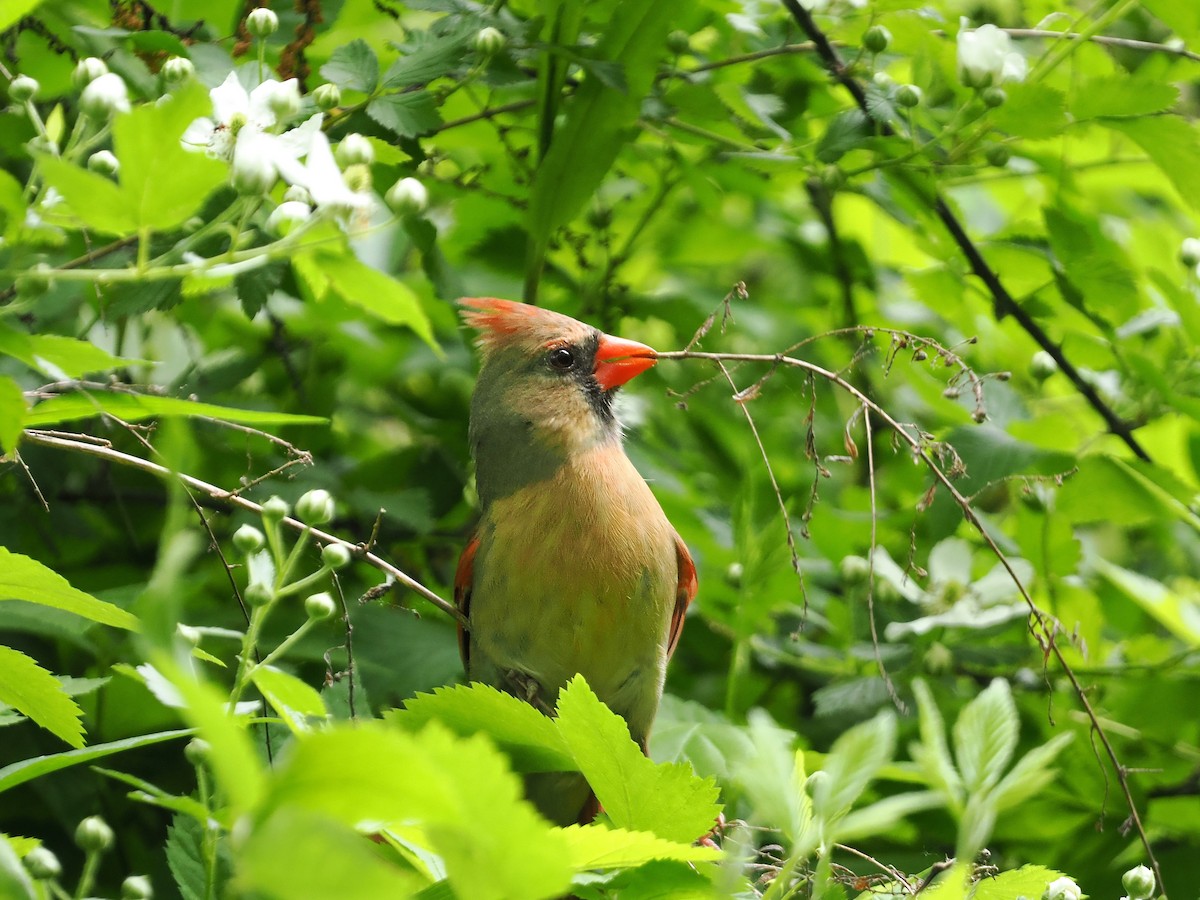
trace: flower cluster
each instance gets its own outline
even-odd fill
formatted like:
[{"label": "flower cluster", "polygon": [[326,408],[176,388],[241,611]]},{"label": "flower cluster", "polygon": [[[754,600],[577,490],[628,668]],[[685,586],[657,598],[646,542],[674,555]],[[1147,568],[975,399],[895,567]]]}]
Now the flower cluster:
[{"label": "flower cluster", "polygon": [[1010,35],[994,25],[986,24],[976,29],[968,29],[968,20],[963,17],[957,39],[958,75],[963,84],[969,87],[981,89],[1006,81],[1023,81],[1027,72],[1027,63],[1023,56],[1013,48]]}]

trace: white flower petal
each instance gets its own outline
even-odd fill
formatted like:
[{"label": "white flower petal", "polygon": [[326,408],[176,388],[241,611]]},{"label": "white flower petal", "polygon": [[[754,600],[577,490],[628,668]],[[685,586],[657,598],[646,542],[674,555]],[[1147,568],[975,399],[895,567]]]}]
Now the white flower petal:
[{"label": "white flower petal", "polygon": [[[248,96],[247,116],[249,121],[264,129],[268,129],[276,124],[276,117],[271,107],[271,99],[280,86],[280,82],[273,79],[268,79],[252,90]],[[295,78],[289,80],[294,82]]]},{"label": "white flower petal", "polygon": [[250,97],[234,72],[230,72],[222,84],[210,91],[210,95],[213,105],[214,119],[219,123],[228,125],[236,115],[249,117],[250,109]]},{"label": "white flower petal", "polygon": [[317,113],[296,127],[279,136],[281,151],[286,153],[293,159],[300,159],[307,154],[312,144],[314,136],[320,132],[323,122],[323,113]]},{"label": "white flower petal", "polygon": [[216,123],[210,118],[204,117],[195,120],[186,128],[181,138],[182,145],[187,149],[199,152],[207,149],[216,128]]}]

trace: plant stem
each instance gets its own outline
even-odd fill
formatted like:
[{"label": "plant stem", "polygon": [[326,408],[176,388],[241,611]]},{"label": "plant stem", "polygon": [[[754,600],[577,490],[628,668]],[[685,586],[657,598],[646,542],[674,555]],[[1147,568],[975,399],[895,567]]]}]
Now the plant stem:
[{"label": "plant stem", "polygon": [[281,642],[278,646],[251,668],[251,673],[260,667],[269,665],[289,650],[309,632],[314,624],[314,619],[306,618],[304,622]]}]

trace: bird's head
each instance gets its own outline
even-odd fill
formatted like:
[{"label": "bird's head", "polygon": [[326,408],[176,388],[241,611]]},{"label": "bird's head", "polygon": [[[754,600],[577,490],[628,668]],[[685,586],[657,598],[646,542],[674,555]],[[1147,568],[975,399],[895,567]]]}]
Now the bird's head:
[{"label": "bird's head", "polygon": [[465,322],[477,331],[483,363],[472,404],[472,435],[479,456],[479,441],[488,432],[504,432],[504,439],[515,442],[522,432],[546,449],[567,453],[620,437],[620,429],[611,409],[616,389],[657,363],[656,351],[646,345],[604,334],[594,327],[553,311],[520,303],[490,298],[474,298],[461,300]]}]

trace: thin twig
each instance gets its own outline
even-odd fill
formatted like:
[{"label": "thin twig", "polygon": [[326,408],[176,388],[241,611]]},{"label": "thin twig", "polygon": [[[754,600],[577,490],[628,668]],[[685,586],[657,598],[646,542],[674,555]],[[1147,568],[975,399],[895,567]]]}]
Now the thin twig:
[{"label": "thin twig", "polygon": [[[162,465],[103,446],[81,440],[55,437],[41,431],[29,429],[23,432],[23,439],[41,445],[85,454],[141,469],[167,479],[177,479],[186,486],[205,494],[213,500],[260,515],[263,507],[250,500],[189,475],[173,471]],[[398,568],[356,544],[308,525],[290,517],[282,519],[284,525],[298,532],[307,529],[314,539],[324,544],[336,544],[344,547],[354,555],[375,568],[391,576],[398,582],[453,618],[466,625],[465,617],[449,602]]]},{"label": "thin twig", "polygon": [[716,362],[740,361],[792,366],[829,381],[848,393],[890,427],[898,437],[907,444],[959,506],[965,519],[976,531],[1007,573],[1021,595],[1044,638],[1044,646],[1056,659],[1071,685],[1116,774],[1130,812],[1131,819],[1165,898],[1166,893],[1159,864],[1143,824],[1131,791],[1126,768],[1121,762],[1089,699],[1086,692],[1055,639],[1057,621],[1037,606],[1009,560],[976,514],[970,503],[957,488],[949,476],[939,467],[922,441],[915,437],[879,405],[838,374],[808,361],[781,355],[672,351],[657,353],[657,359],[700,359]]},{"label": "thin twig", "polygon": [[898,882],[910,893],[914,893],[914,888],[905,875],[897,869],[880,861],[866,853],[851,846],[839,843],[834,843],[835,848],[853,855],[873,865]]},{"label": "thin twig", "polygon": [[[1148,41],[1102,35],[1085,35],[1074,32],[1061,32],[1043,29],[1015,28],[1003,29],[1012,37],[1020,39],[1038,38],[1076,40],[1086,40],[1094,43],[1139,51],[1165,53],[1200,62],[1200,54],[1187,49],[1186,47]],[[945,35],[943,30],[934,33]]]},{"label": "thin twig", "polygon": [[871,411],[864,405],[860,407],[864,424],[867,460],[870,513],[870,542],[868,558],[868,615],[874,655],[881,675],[893,705],[902,713],[907,713],[907,705],[901,700],[883,661],[875,615],[875,552],[877,544],[877,497],[873,440],[873,431],[870,417]]},{"label": "thin twig", "polygon": [[[999,319],[1011,315],[1042,349],[1052,357],[1062,372],[1104,421],[1111,432],[1126,444],[1135,455],[1145,461],[1151,461],[1150,456],[1133,435],[1130,425],[1119,417],[1066,357],[1060,345],[1056,344],[1031,315],[1017,303],[967,233],[960,221],[937,191],[928,192],[898,169],[897,176],[919,196],[927,197],[935,213],[969,263],[973,272],[983,281],[993,299],[995,317]],[[879,122],[871,115],[864,87],[853,75],[827,37],[816,25],[810,13],[796,0],[782,0],[783,4],[816,47],[818,54],[829,72],[852,96],[856,104],[877,126],[883,136],[896,136],[896,130],[887,122]]]}]

